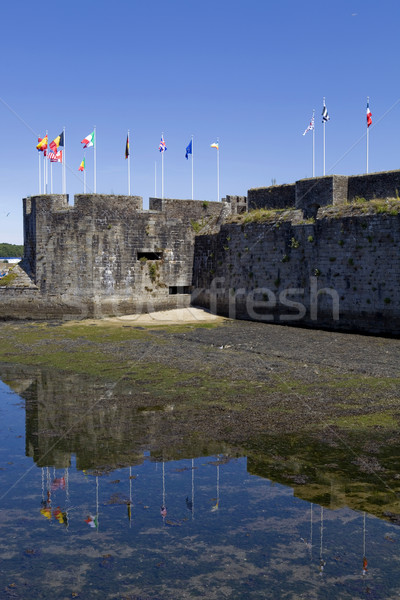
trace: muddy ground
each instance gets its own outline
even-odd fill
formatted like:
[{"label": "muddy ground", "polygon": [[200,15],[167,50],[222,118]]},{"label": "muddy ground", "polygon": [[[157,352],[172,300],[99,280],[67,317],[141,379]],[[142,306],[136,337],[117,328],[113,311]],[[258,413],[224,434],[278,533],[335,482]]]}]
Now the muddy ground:
[{"label": "muddy ground", "polygon": [[[108,468],[131,463],[132,452],[138,456],[147,448],[154,458],[173,459],[222,453],[226,456],[247,455],[249,471],[286,484],[300,486],[302,497],[322,504],[337,505],[346,504],[400,522],[400,465],[399,461],[400,383],[400,340],[287,327],[253,322],[224,320],[160,324],[139,322],[134,319],[107,320],[60,323],[0,322],[0,378],[25,398],[27,414],[41,412],[41,430],[28,433],[39,456],[49,458],[48,449],[59,435],[61,448],[77,455],[82,468]],[[332,485],[340,492],[338,501],[331,498]]]},{"label": "muddy ground", "polygon": [[349,428],[382,427],[397,429],[400,418],[400,340],[304,329],[253,322],[220,319],[209,323],[202,321],[193,323],[140,325],[135,320],[115,319],[110,321],[97,321],[58,323],[0,322],[0,361],[49,367],[109,380],[123,394],[123,387],[135,384],[141,402],[160,405],[172,403],[207,409],[208,415],[219,414],[240,423],[239,438],[256,429],[287,432],[303,428],[323,428],[330,425]]}]

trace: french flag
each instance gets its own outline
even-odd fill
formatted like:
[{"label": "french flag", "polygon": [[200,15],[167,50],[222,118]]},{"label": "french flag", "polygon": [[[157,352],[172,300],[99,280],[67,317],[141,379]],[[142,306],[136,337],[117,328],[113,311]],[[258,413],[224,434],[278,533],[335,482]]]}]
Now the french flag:
[{"label": "french flag", "polygon": [[372,114],[369,107],[369,100],[367,103],[366,115],[367,119],[367,129],[372,123]]}]

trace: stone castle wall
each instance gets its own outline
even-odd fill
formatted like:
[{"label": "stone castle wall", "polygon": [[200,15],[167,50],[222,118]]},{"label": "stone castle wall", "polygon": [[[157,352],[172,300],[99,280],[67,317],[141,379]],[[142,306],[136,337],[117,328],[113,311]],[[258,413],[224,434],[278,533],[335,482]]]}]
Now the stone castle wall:
[{"label": "stone castle wall", "polygon": [[226,316],[293,325],[400,335],[400,263],[399,259],[400,237],[400,216],[388,214],[337,218],[320,218],[314,223],[295,225],[289,221],[270,223],[226,224],[214,236],[198,236],[196,240],[194,270],[196,295],[194,303]]},{"label": "stone castle wall", "polygon": [[[6,290],[0,288],[0,312],[7,313],[9,317],[21,316],[35,318],[50,318],[56,316],[96,316],[143,312],[189,304],[192,278],[195,229],[217,219],[226,203],[151,199],[149,211],[142,211],[142,199],[138,197],[87,195],[76,195],[74,206],[69,206],[67,196],[50,195],[33,197],[24,200],[25,255],[22,264],[36,288],[27,290],[11,286]],[[7,298],[13,297],[13,306],[4,307]],[[30,312],[21,310],[29,298]]]},{"label": "stone castle wall", "polygon": [[[399,198],[400,170],[352,177],[333,175],[299,181],[292,185],[250,190],[247,197],[229,196],[222,202],[208,202],[150,198],[150,210],[143,211],[141,197],[89,195],[76,195],[74,207],[69,205],[67,195],[34,196],[24,200],[25,254],[20,275],[15,282],[0,287],[0,318],[59,318],[114,315],[157,310],[193,304],[236,318],[247,318],[287,324],[400,335],[400,261],[400,219],[397,208],[388,211],[386,202],[380,213],[364,211],[365,203],[374,198]],[[272,216],[268,222],[226,223],[227,219],[250,208],[291,208]],[[352,199],[359,200],[350,211],[348,203]]]},{"label": "stone castle wall", "polygon": [[395,198],[400,196],[400,170],[352,176],[330,175],[300,180],[293,184],[274,185],[270,187],[250,189],[248,193],[248,204],[249,210],[264,208],[271,209],[281,209],[294,207],[305,210],[305,217],[315,216],[318,208],[323,206],[340,204],[353,201],[357,198],[368,200],[376,198]]}]

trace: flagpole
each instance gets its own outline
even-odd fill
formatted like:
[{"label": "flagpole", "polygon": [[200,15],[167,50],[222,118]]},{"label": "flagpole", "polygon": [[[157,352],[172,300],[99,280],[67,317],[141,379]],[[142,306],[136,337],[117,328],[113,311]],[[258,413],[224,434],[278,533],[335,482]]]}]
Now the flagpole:
[{"label": "flagpole", "polygon": [[[323,119],[323,176],[325,176],[325,127],[326,123],[325,119]],[[323,99],[323,105],[325,108],[325,96]]]},{"label": "flagpole", "polygon": [[192,144],[192,200],[194,200],[194,163],[193,165],[194,157],[194,152],[193,135],[191,136]]},{"label": "flagpole", "polygon": [[154,197],[157,198],[157,163],[155,160],[155,170],[154,189]]},{"label": "flagpole", "polygon": [[96,157],[97,141],[96,126],[94,126],[94,193],[96,193]]},{"label": "flagpole", "polygon": [[131,194],[131,190],[130,173],[130,156],[129,139],[129,129],[127,134],[128,138],[128,160],[128,196],[132,195]]},{"label": "flagpole", "polygon": [[84,155],[84,171],[83,169],[84,173],[84,194],[86,194],[86,169],[85,154]]},{"label": "flagpole", "polygon": [[[44,186],[45,194],[47,194],[48,175],[47,163],[46,158],[45,151],[43,151],[44,161],[44,169],[45,175]],[[46,134],[44,135],[48,136],[48,130],[46,130]],[[46,155],[47,153],[48,147],[46,149]],[[48,146],[48,144],[46,145]]]},{"label": "flagpole", "polygon": [[65,129],[65,125],[63,128],[63,143],[64,141],[63,150],[63,163],[62,170],[63,168],[62,175],[62,193],[66,195],[66,155],[65,150],[66,142]]},{"label": "flagpole", "polygon": [[218,144],[217,153],[217,201],[219,201],[220,197],[220,176],[219,157],[219,138],[217,138],[217,146]]},{"label": "flagpole", "polygon": [[312,158],[312,176],[315,177],[315,109],[313,109],[313,121],[314,125],[313,130],[313,139]]},{"label": "flagpole", "polygon": [[[162,155],[162,199],[164,199],[164,154],[165,150],[163,149],[161,153]],[[162,139],[164,139],[163,136],[163,132],[162,135]]]},{"label": "flagpole", "polygon": [[[366,145],[366,172],[368,175],[369,171],[369,131],[368,120],[367,122],[367,126]],[[369,97],[367,97],[367,107],[369,107]]]},{"label": "flagpole", "polygon": [[38,180],[39,186],[39,196],[41,193],[41,154],[39,150],[38,153],[38,172],[39,182]]},{"label": "flagpole", "polygon": [[52,161],[50,159],[50,178],[51,184],[50,189],[50,193],[53,194],[53,169],[52,165],[53,165]]}]

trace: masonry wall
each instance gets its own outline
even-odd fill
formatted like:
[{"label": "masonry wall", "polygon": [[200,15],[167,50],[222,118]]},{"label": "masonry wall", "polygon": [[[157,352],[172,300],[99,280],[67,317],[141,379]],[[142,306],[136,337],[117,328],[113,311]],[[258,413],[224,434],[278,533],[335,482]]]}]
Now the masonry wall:
[{"label": "masonry wall", "polygon": [[348,200],[351,201],[357,197],[369,200],[376,198],[397,198],[400,194],[400,170],[393,171],[381,172],[348,177]]},{"label": "masonry wall", "polygon": [[[15,308],[20,309],[29,300],[31,318],[50,318],[56,316],[99,316],[107,314],[125,314],[131,312],[144,312],[189,304],[193,265],[193,248],[196,224],[200,226],[219,216],[226,204],[218,202],[184,201],[169,199],[163,200],[151,199],[151,211],[142,211],[142,198],[122,196],[76,195],[74,207],[69,205],[67,196],[34,196],[24,201],[25,256],[22,264],[37,289],[17,290],[11,287],[0,292],[0,305],[4,295],[15,300]],[[9,306],[6,311],[9,317],[15,315],[15,310]],[[20,314],[27,316],[26,310]]]},{"label": "masonry wall", "polygon": [[345,176],[331,175],[326,177],[305,179],[297,181],[295,185],[296,193],[295,205],[297,209],[302,209],[304,218],[316,217],[319,208],[323,206],[343,204],[347,202],[348,190],[348,178]]},{"label": "masonry wall", "polygon": [[400,196],[400,170],[390,171],[352,176],[330,175],[323,177],[317,177],[300,180],[293,184],[288,184],[248,190],[248,206],[249,210],[264,208],[276,209],[295,207],[304,211],[304,218],[315,217],[319,207],[330,205],[336,205],[354,201],[357,197],[369,200],[376,198],[394,198]]},{"label": "masonry wall", "polygon": [[400,237],[400,216],[375,215],[343,218],[322,218],[311,224],[294,225],[289,222],[240,225],[236,224],[224,225],[218,234],[211,236],[198,236],[195,247],[193,304],[211,309],[214,312],[234,318],[244,318],[291,325],[358,331],[383,334],[400,334],[400,263],[399,259]]},{"label": "masonry wall", "polygon": [[296,194],[296,184],[285,184],[268,187],[254,188],[248,191],[248,209],[253,210],[262,208],[281,209],[295,206]]}]

